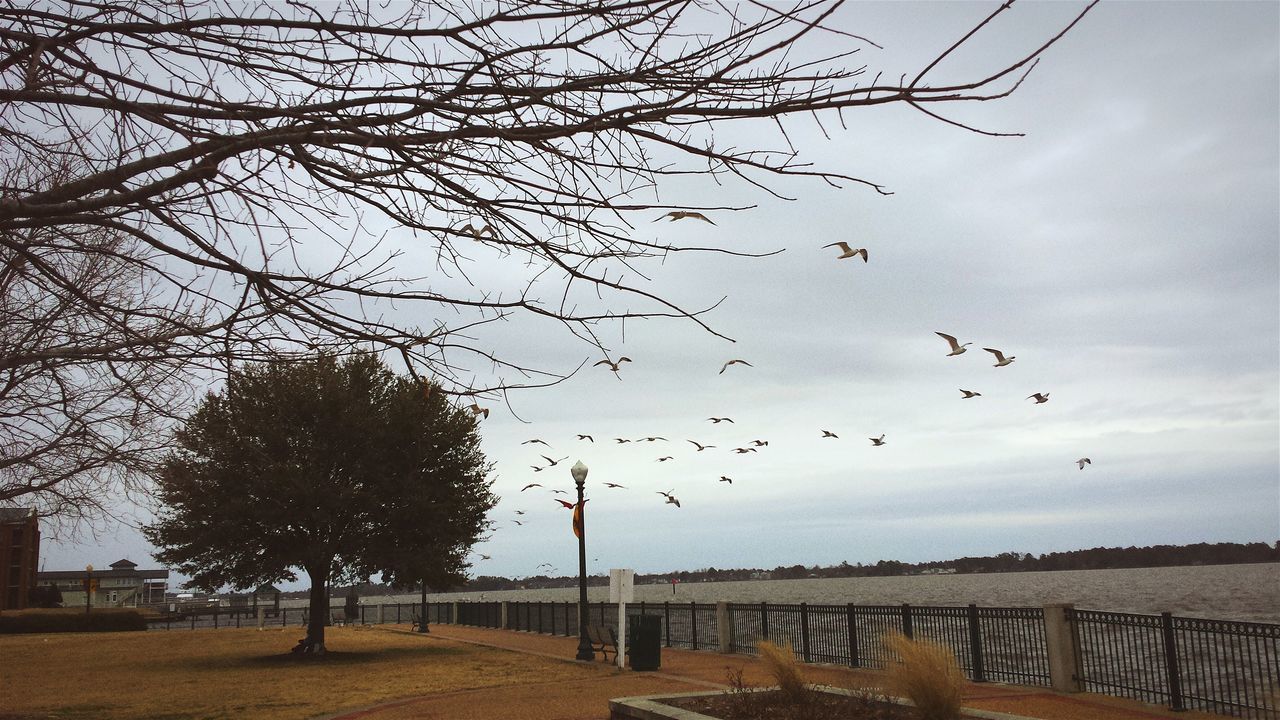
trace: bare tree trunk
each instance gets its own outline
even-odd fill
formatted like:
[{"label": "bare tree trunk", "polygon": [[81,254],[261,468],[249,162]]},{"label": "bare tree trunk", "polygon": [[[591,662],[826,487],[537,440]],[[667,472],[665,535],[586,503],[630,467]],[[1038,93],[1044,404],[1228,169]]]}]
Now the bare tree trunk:
[{"label": "bare tree trunk", "polygon": [[320,655],[325,654],[325,627],[329,612],[329,603],[327,583],[327,577],[318,577],[314,574],[309,573],[312,581],[309,593],[310,609],[306,636],[292,651],[296,653]]}]

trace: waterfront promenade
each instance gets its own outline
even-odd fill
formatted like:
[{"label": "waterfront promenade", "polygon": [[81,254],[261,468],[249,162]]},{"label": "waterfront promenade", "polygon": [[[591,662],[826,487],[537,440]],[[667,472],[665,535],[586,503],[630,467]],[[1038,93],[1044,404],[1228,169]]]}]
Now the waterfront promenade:
[{"label": "waterfront promenade", "polygon": [[[608,700],[617,697],[725,688],[726,670],[741,668],[747,681],[754,685],[769,685],[768,674],[757,660],[750,656],[663,649],[661,671],[650,673],[622,671],[597,660],[595,677],[557,682],[514,684],[496,688],[443,694],[400,700],[364,709],[326,716],[325,720],[403,720],[423,718],[457,720],[525,717],[530,720],[603,720],[609,716]],[[1173,712],[1137,702],[1093,694],[1062,694],[1044,689],[992,683],[968,683],[965,692],[965,707],[1020,715],[1041,720],[1204,720],[1223,717],[1195,712]],[[424,642],[477,644],[571,662],[577,648],[577,638],[453,625],[433,625]],[[820,665],[806,665],[803,672],[810,682],[849,688],[878,686],[879,672]]]}]

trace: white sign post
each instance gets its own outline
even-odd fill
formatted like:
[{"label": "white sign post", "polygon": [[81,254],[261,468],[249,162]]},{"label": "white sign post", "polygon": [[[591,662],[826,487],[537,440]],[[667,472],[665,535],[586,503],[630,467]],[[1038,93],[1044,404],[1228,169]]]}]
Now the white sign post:
[{"label": "white sign post", "polygon": [[625,670],[626,658],[626,604],[633,601],[634,589],[634,569],[610,569],[610,602],[618,605],[617,665]]}]

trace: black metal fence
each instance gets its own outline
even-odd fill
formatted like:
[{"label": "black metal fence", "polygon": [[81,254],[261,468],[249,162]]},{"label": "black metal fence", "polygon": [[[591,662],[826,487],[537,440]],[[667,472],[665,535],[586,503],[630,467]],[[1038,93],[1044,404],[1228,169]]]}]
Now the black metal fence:
[{"label": "black metal fence", "polygon": [[1075,632],[1079,662],[1076,675],[1086,690],[1165,704],[1175,710],[1194,709],[1251,718],[1280,719],[1280,625],[1175,617],[1167,612],[1157,616],[1069,609],[1068,614]]},{"label": "black metal fence", "polygon": [[[1082,610],[1066,608],[1076,647],[1075,677],[1084,690],[1163,704],[1176,710],[1195,709],[1248,718],[1280,720],[1280,625]],[[1051,685],[1044,608],[890,606],[729,603],[725,607],[728,633],[725,644],[731,652],[755,654],[757,641],[766,640],[789,646],[802,661],[880,668],[893,660],[881,640],[888,631],[933,640],[951,649],[969,679],[1039,686]],[[428,624],[449,623],[566,636],[577,635],[577,602],[508,602],[504,619],[502,602],[427,603]],[[664,646],[696,650],[720,650],[721,623],[716,603],[643,603],[628,604],[628,616],[659,616]],[[153,629],[256,627],[258,620],[253,610],[233,608],[190,611],[168,615],[150,622]],[[362,605],[355,622],[410,624],[421,611],[421,603]],[[266,610],[266,626],[304,626],[309,618],[309,607]],[[617,604],[599,602],[588,604],[588,623],[617,626]],[[342,606],[328,609],[334,625],[346,619]]]}]

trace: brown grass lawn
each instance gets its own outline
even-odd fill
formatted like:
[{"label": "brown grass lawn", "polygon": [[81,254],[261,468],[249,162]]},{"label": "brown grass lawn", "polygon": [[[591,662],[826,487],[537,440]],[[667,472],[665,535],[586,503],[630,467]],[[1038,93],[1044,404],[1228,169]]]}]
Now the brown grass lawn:
[{"label": "brown grass lawn", "polygon": [[328,628],[325,637],[330,653],[321,660],[300,660],[288,652],[304,632],[297,627],[284,630],[229,629],[106,633],[78,633],[0,636],[0,720],[20,718],[166,719],[257,718],[303,719],[423,694],[578,679],[591,675],[593,669],[563,662],[385,629]]}]

